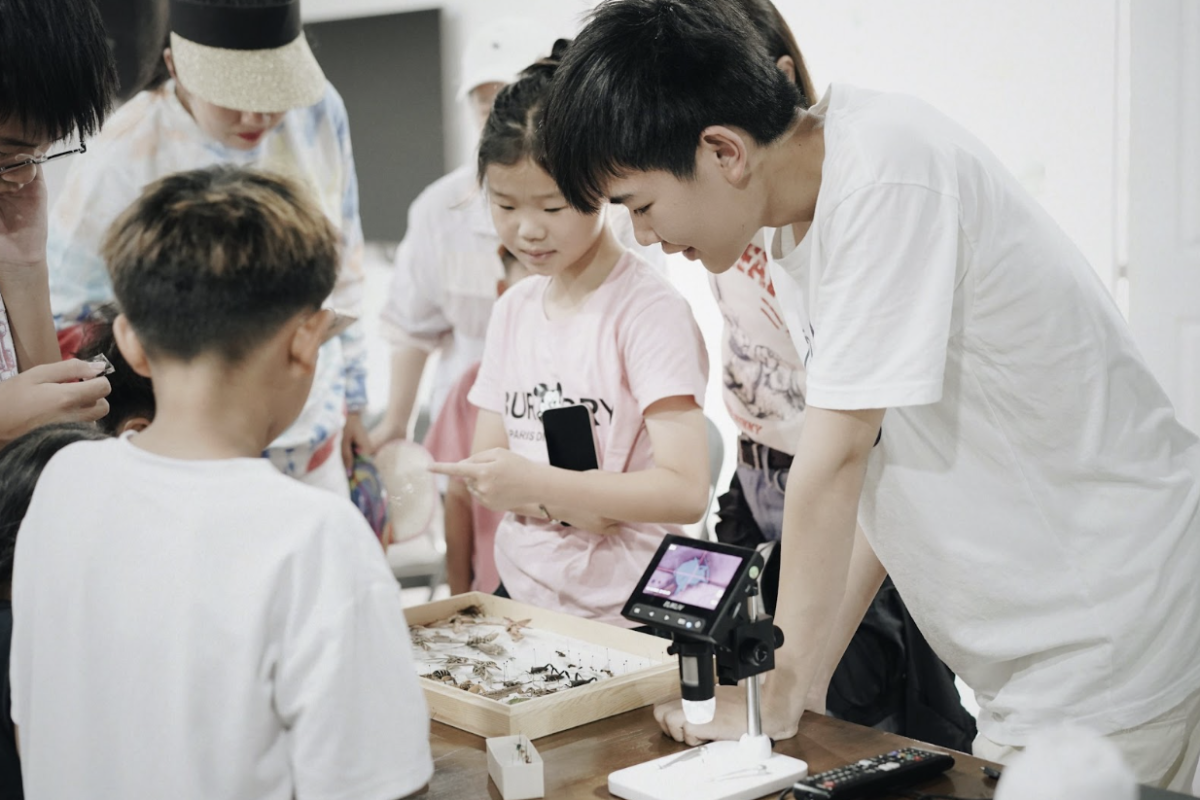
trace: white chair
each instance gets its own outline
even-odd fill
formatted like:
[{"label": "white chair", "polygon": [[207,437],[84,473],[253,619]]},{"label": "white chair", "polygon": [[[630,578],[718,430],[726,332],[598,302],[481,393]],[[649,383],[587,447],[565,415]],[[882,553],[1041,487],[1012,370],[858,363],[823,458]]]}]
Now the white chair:
[{"label": "white chair", "polygon": [[432,520],[424,532],[417,536],[389,546],[387,550],[387,559],[395,576],[403,588],[428,587],[428,599],[432,599],[436,590],[445,580],[445,559],[444,514],[442,504],[438,502]]}]

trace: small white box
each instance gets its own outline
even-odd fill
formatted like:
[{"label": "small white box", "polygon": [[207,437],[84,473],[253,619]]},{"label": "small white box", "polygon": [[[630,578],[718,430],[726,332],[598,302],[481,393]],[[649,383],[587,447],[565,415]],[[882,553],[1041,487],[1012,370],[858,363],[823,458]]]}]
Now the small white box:
[{"label": "small white box", "polygon": [[486,738],[486,748],[489,774],[505,800],[527,800],[544,797],[543,762],[527,735],[516,735]]}]

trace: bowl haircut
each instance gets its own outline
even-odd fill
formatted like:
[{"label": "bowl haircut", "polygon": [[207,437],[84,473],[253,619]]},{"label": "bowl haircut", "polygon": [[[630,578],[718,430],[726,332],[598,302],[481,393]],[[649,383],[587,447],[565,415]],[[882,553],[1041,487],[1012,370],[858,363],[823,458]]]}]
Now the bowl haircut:
[{"label": "bowl haircut", "polygon": [[319,309],[334,287],[338,265],[338,241],[330,221],[299,186],[279,175],[229,166],[217,166],[169,175],[148,186],[111,227],[102,248],[117,302],[149,354],[187,362],[201,354],[216,354],[231,362],[238,362],[301,311]]},{"label": "bowl haircut", "polygon": [[779,70],[768,46],[740,4],[722,0],[610,0],[599,6],[562,61],[546,99],[539,132],[544,160],[570,205],[582,211],[594,211],[605,198],[605,189],[610,180],[635,171],[665,171],[684,181],[693,177],[700,134],[708,126],[721,125],[742,129],[760,146],[776,141],[792,124],[805,101],[800,89]]}]

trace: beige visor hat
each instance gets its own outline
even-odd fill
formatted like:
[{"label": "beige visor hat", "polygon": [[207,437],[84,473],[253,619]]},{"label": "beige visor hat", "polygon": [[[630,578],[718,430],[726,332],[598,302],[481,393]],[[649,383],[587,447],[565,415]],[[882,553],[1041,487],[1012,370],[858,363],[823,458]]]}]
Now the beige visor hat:
[{"label": "beige visor hat", "polygon": [[310,106],[321,100],[325,91],[325,77],[308,45],[302,29],[299,0],[268,0],[255,4],[234,0],[171,0],[171,25],[170,46],[178,80],[188,91],[213,104],[235,110],[262,113],[277,113]]}]

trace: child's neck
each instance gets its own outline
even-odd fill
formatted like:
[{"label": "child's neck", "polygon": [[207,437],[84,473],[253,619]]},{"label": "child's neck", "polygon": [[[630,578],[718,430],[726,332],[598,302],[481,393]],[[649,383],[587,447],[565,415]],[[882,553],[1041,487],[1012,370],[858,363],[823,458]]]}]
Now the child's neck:
[{"label": "child's neck", "polygon": [[623,247],[605,224],[595,244],[573,265],[553,276],[543,299],[545,314],[552,320],[569,317],[578,311],[592,294],[604,283],[624,253]]},{"label": "child's neck", "polygon": [[176,366],[155,370],[154,381],[156,407],[154,420],[144,431],[136,435],[132,442],[139,448],[158,455],[185,460],[211,460],[259,456],[275,436],[272,432],[274,411],[261,399],[268,394],[261,382],[249,377],[249,369],[214,363],[197,368]]},{"label": "child's neck", "polygon": [[792,225],[799,241],[807,230],[814,217],[822,175],[825,150],[824,137],[824,117],[805,110],[799,114],[791,130],[766,150],[761,165],[762,175],[768,176],[767,211],[764,227],[779,228]]}]

